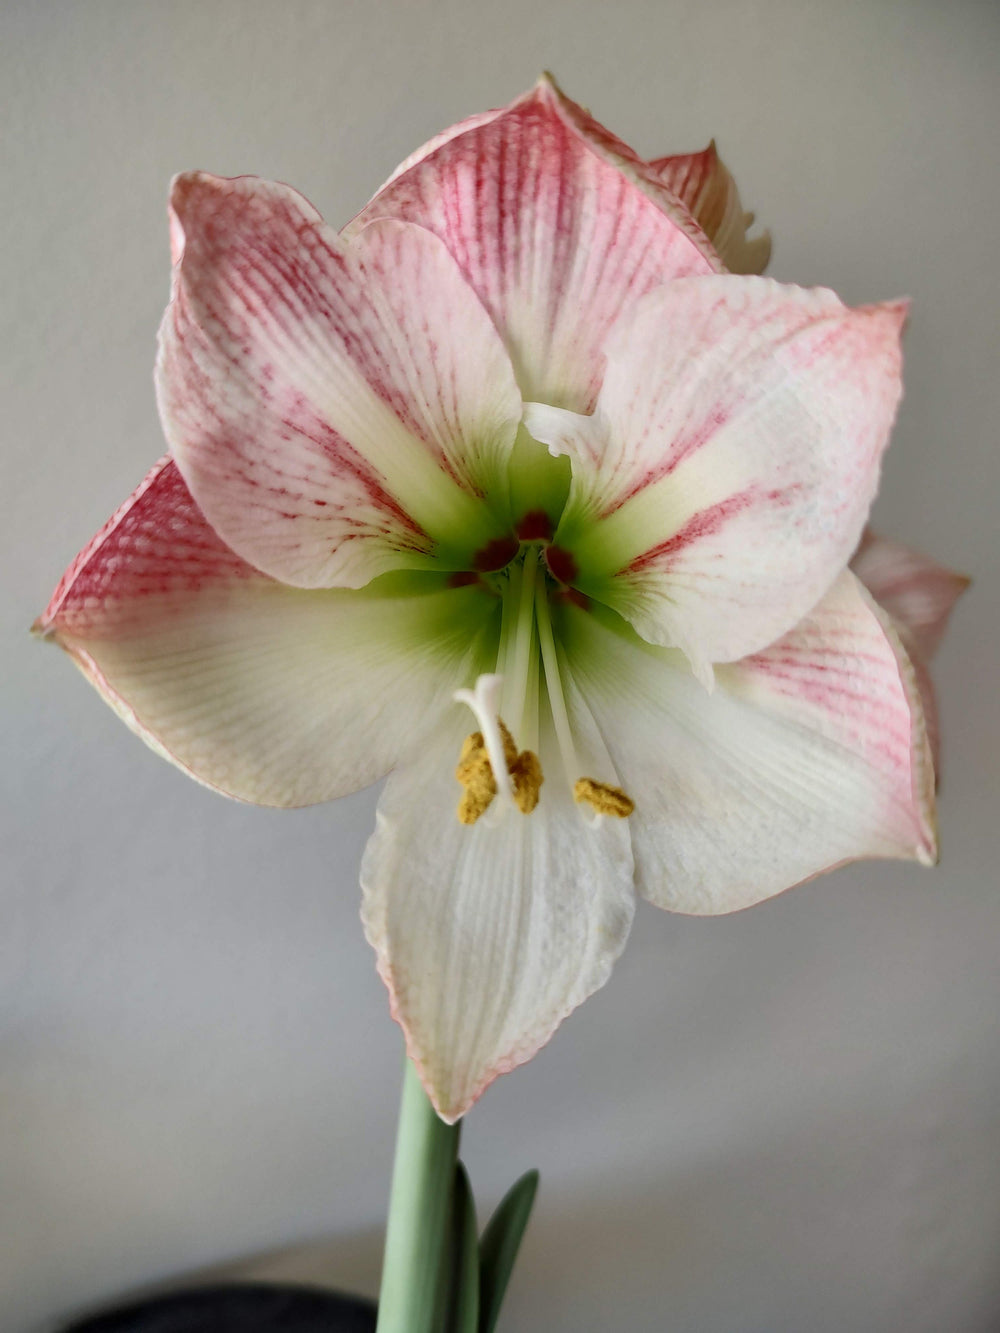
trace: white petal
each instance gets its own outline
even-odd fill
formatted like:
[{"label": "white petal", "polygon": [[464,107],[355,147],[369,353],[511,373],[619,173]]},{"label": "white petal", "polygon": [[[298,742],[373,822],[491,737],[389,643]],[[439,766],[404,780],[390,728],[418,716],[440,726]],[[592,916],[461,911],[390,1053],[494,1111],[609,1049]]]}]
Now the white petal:
[{"label": "white petal", "polygon": [[851,562],[851,567],[879,603],[902,628],[922,657],[929,662],[940,646],[952,612],[958,600],[971,584],[969,578],[935,561],[918,551],[868,532]]},{"label": "white petal", "polygon": [[632,863],[628,832],[622,820],[605,819],[593,828],[573,801],[548,732],[544,732],[540,752],[545,778],[539,806],[529,816],[509,808],[495,824],[490,812],[471,827],[460,824],[455,813],[460,790],[453,775],[461,741],[469,729],[468,713],[457,705],[428,736],[414,760],[391,775],[379,806],[378,825],[365,853],[362,871],[365,931],[377,953],[379,970],[391,993],[393,1013],[406,1032],[408,1050],[437,1109],[450,1122],[462,1115],[495,1077],[530,1059],[566,1016],[605,981],[626,940],[633,912]]},{"label": "white petal", "polygon": [[297,586],[360,586],[386,569],[425,565],[434,553],[459,568],[506,523],[483,504],[483,495],[505,498],[506,465],[522,410],[509,359],[486,313],[440,241],[422,228],[394,221],[373,224],[348,244],[324,224],[309,204],[289,188],[248,178],[231,181],[197,174],[179,178],[171,195],[177,258],[174,293],[163,323],[157,377],[161,413],[170,448],[203,512],[228,544],[256,567]]},{"label": "white petal", "polygon": [[426,226],[442,238],[504,338],[524,397],[582,410],[591,407],[603,372],[603,345],[613,323],[651,289],[676,276],[717,271],[722,266],[701,231],[652,169],[557,89],[550,78],[541,79],[535,89],[500,111],[471,119],[437,137],[404,164],[348,228],[349,233],[371,218],[398,217]]},{"label": "white petal", "polygon": [[864,857],[901,857],[930,862],[935,856],[932,769],[913,671],[895,636],[855,577],[845,572],[815,611],[783,639],[756,657],[717,669],[715,691],[709,695],[687,670],[681,654],[644,643],[619,620],[617,630],[601,624],[597,615],[568,606],[563,610],[563,631],[576,679],[600,727],[635,808],[631,823],[639,890],[655,904],[680,912],[711,914],[743,908],[843,862]]},{"label": "white petal", "polygon": [[916,671],[936,774],[941,772],[941,747],[937,699],[928,664],[940,646],[956,603],[971,583],[967,577],[939,564],[920,552],[880,537],[867,530],[850,566],[883,609],[888,612],[899,630]]},{"label": "white petal", "polygon": [[109,703],[148,744],[199,780],[229,795],[263,805],[292,806],[324,801],[364,786],[384,775],[416,741],[426,711],[440,705],[473,668],[478,636],[497,615],[495,601],[473,587],[442,589],[442,578],[422,573],[384,580],[362,591],[293,589],[259,573],[224,546],[198,511],[175,465],[162,462],[68,571],[37,628],[65,648]]},{"label": "white petal", "polygon": [[899,334],[905,311],[899,303],[851,311],[827,290],[807,291],[755,277],[724,276],[681,280],[647,298],[633,319],[619,326],[609,347],[607,372],[593,418],[568,415],[561,431],[553,408],[543,421],[528,420],[552,448],[569,453],[574,471],[570,495],[556,538],[580,567],[579,588],[616,608],[653,642],[680,647],[698,664],[737,660],[785,633],[819,599],[846,563],[857,542],[877,485],[880,464],[901,390]]}]

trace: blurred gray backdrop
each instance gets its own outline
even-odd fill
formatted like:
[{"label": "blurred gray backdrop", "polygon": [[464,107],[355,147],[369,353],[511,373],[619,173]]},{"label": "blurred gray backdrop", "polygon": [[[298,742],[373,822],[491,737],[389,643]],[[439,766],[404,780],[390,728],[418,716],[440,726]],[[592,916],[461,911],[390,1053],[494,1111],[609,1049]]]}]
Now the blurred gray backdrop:
[{"label": "blurred gray backdrop", "polygon": [[424,0],[406,2],[5,0],[0,21],[3,150],[0,232],[2,351],[3,880],[0,943],[0,1327],[24,1333],[100,1301],[201,1268],[316,1241],[253,1271],[303,1273],[373,1291],[393,1140],[402,1046],[358,921],[357,867],[376,793],[294,814],[242,808],[199,788],[136,742],[57,650],[29,642],[26,631],[65,565],[162,452],[150,378],[155,332],[169,287],[164,198],[171,173],[191,167],[280,178],[297,186],[335,223],[346,221],[406,153],[460,116],[511,100],[547,66],[612,129],[649,155],[699,148],[714,134],[749,206],[775,234],[774,276],[836,288],[849,302],[912,296],[904,403],[875,515],[879,528],[975,575],[937,667],[945,737],[941,868],[871,864],[844,870],[734,918],[694,921],[640,909],[632,941],[609,986],[573,1017],[532,1064],[495,1084],[466,1122],[464,1148],[479,1198],[490,1203],[521,1169],[539,1164],[544,1183],[503,1326],[527,1333],[791,1333],[988,1331],[1000,1326],[1000,1108],[998,556],[1000,7],[992,3]]}]

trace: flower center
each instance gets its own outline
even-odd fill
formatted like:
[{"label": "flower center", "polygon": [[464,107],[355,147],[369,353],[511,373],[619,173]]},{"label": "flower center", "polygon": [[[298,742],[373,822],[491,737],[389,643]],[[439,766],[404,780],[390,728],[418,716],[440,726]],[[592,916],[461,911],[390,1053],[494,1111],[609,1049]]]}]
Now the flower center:
[{"label": "flower center", "polygon": [[583,774],[568,713],[549,599],[558,587],[558,595],[574,597],[572,590],[558,586],[539,560],[539,545],[535,542],[522,546],[522,558],[511,561],[504,570],[487,577],[503,602],[496,672],[479,676],[473,689],[461,689],[453,696],[472,710],[480,728],[464,739],[455,776],[464,789],[457,811],[460,822],[472,825],[489,810],[494,823],[512,806],[529,815],[538,805],[544,777],[538,756],[539,700],[543,684],[566,782],[577,804],[588,807],[593,821],[605,816],[624,818],[631,814],[635,805],[622,789]]}]

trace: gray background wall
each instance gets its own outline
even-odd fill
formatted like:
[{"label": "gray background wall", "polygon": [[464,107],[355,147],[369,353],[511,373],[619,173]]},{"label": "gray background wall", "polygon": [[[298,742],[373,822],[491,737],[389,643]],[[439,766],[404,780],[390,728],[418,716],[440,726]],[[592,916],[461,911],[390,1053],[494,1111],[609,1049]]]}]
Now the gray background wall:
[{"label": "gray background wall", "polygon": [[1000,1019],[998,848],[998,288],[1000,12],[994,3],[690,3],[686,0],[420,0],[416,3],[9,1],[2,7],[2,298],[3,894],[0,965],[0,1326],[15,1333],[117,1293],[209,1264],[326,1237],[291,1266],[361,1288],[375,1286],[402,1049],[358,923],[356,873],[375,795],[288,815],[237,807],[198,788],[135,742],[58,653],[26,639],[62,568],[161,452],[150,374],[155,329],[168,291],[165,185],[178,168],[261,174],[295,183],[334,221],[346,220],[409,150],[462,115],[510,100],[546,66],[622,136],[649,154],[700,147],[714,133],[751,206],[775,233],[774,275],[833,286],[849,301],[912,295],[905,400],[876,513],[880,527],[976,575],[937,668],[946,740],[942,867],[867,865],[842,871],[738,917],[703,922],[643,911],[616,975],[531,1065],[496,1085],[468,1119],[464,1147],[480,1198],[491,1201],[521,1168],[539,1163],[545,1181],[506,1327],[542,1331],[989,1330],[1000,1320]]}]

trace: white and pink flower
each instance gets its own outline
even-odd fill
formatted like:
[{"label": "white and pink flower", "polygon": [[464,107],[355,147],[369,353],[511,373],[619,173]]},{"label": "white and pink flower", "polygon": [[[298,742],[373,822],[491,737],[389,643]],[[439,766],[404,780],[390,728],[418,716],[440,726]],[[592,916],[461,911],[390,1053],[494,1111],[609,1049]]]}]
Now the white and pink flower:
[{"label": "white and pink flower", "polygon": [[833,294],[759,278],[770,242],[746,237],[747,216],[715,150],[645,163],[545,80],[509,107],[461,122],[408,159],[345,231],[338,234],[291,188],[254,179],[182,175],[171,191],[174,288],[161,333],[156,386],[170,451],[65,574],[38,627],[65,647],[120,715],[153,747],[201,781],[235,798],[279,807],[326,801],[389,775],[362,868],[365,925],[414,1061],[440,1114],[458,1118],[495,1076],[532,1057],[566,1015],[605,981],[630,929],[635,891],[675,912],[727,913],[858,856],[935,859],[934,771],[922,698],[926,657],[964,583],[956,575],[872,539],[847,568],[864,528],[899,397],[901,302],[849,309]]}]

